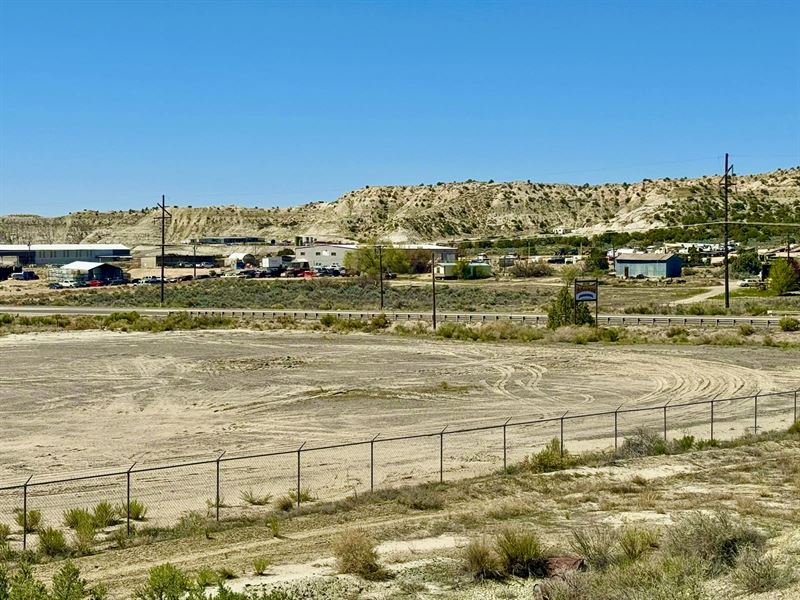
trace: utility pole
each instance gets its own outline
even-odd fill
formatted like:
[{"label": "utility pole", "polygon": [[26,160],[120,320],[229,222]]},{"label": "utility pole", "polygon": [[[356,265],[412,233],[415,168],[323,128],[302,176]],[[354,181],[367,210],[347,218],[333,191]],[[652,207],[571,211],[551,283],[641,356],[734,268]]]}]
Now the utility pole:
[{"label": "utility pole", "polygon": [[377,246],[378,251],[379,263],[379,270],[380,292],[380,310],[383,311],[384,309],[384,289],[383,274],[382,251],[382,244]]},{"label": "utility pole", "polygon": [[171,214],[166,210],[165,199],[165,195],[162,195],[161,204],[157,206],[161,209],[161,215],[155,218],[161,221],[161,269],[160,292],[160,306],[163,307],[165,298],[165,250],[166,228],[166,223],[168,219],[171,219]]},{"label": "utility pole", "polygon": [[435,268],[435,251],[432,251],[431,256],[431,266],[432,288],[432,322],[433,330],[435,331],[437,326],[436,313],[436,291]]},{"label": "utility pole", "polygon": [[725,308],[729,310],[730,306],[729,266],[729,214],[728,207],[729,177],[734,165],[729,165],[729,154],[725,153],[725,161],[724,184],[723,183],[724,195],[724,269],[725,273],[724,292]]},{"label": "utility pole", "polygon": [[196,279],[196,266],[197,268],[196,253],[197,244],[195,241],[193,244],[193,279]]}]

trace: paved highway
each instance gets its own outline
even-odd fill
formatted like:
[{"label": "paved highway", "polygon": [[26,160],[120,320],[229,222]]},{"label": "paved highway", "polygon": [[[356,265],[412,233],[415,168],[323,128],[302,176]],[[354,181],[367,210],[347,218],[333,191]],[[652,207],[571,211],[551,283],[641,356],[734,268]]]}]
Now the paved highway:
[{"label": "paved highway", "polygon": [[[134,308],[51,306],[0,306],[0,312],[18,315],[108,315],[115,312],[134,311],[147,316],[164,317],[170,314],[185,312],[191,315],[215,315],[264,319],[272,319],[280,317],[291,317],[308,320],[318,320],[324,315],[330,314],[343,319],[369,319],[381,313],[377,311],[290,310],[212,309]],[[723,327],[732,327],[744,324],[767,328],[778,327],[780,317],[681,316],[655,315],[598,315],[599,325],[612,326],[632,326],[636,325],[667,326],[677,325]],[[437,322],[451,321],[469,323],[499,321],[507,320],[535,325],[546,325],[547,315],[526,313],[475,313],[437,312]],[[406,321],[431,320],[431,312],[397,312],[385,311],[386,318],[393,321]]]}]

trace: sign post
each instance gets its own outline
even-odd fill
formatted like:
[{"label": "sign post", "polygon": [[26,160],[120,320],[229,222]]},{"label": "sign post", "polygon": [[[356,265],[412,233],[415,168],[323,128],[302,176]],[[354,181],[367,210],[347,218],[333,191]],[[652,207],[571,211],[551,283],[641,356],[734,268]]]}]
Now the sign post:
[{"label": "sign post", "polygon": [[575,315],[575,323],[577,324],[578,303],[583,302],[595,302],[595,321],[596,329],[598,326],[598,305],[599,301],[598,286],[598,279],[576,279],[574,283]]}]

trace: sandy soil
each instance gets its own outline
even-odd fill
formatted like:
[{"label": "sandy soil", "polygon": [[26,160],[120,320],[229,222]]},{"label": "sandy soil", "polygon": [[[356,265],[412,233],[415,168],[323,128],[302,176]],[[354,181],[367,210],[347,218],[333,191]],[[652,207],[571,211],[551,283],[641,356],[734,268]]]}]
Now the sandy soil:
[{"label": "sandy soil", "polygon": [[[20,484],[33,474],[29,503],[57,522],[64,508],[124,499],[124,475],[90,482],[43,484],[62,475],[144,467],[200,459],[226,458],[337,443],[368,440],[379,434],[370,473],[370,444],[302,452],[302,482],[318,499],[334,499],[376,488],[439,480],[439,435],[409,440],[379,441],[399,434],[426,433],[511,421],[507,431],[506,454],[509,463],[518,462],[559,434],[559,422],[521,425],[523,421],[559,415],[648,406],[793,389],[800,380],[800,352],[775,349],[677,346],[602,346],[483,344],[360,334],[328,335],[310,332],[207,331],[130,334],[90,331],[1,337],[0,401],[5,422],[0,444],[0,486]],[[205,512],[215,493],[215,464],[203,464],[175,470],[135,473],[132,495],[148,504],[152,522],[171,523],[188,510]],[[296,453],[221,462],[222,515],[228,516],[260,510],[243,501],[245,491],[276,498],[296,488]],[[503,467],[503,429],[448,435],[441,441],[443,477],[450,480],[489,473]],[[565,420],[565,446],[573,450],[613,446],[613,416]],[[717,438],[740,436],[751,426],[753,399],[716,405]],[[708,438],[708,408],[670,409],[669,436],[687,433]],[[790,396],[760,400],[759,429],[788,426],[791,416]],[[661,410],[619,415],[619,438],[642,426],[661,431]],[[10,521],[20,491],[0,492],[0,521]]]}]

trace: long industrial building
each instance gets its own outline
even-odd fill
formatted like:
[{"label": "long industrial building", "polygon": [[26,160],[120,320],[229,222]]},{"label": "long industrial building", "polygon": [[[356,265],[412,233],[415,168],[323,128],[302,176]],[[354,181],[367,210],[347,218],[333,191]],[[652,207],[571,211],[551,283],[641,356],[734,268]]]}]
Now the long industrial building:
[{"label": "long industrial building", "polygon": [[126,260],[130,258],[130,249],[124,245],[116,244],[19,244],[17,245],[0,245],[0,257],[16,257],[18,263],[22,265],[62,265],[77,261],[104,262],[119,260]]}]

